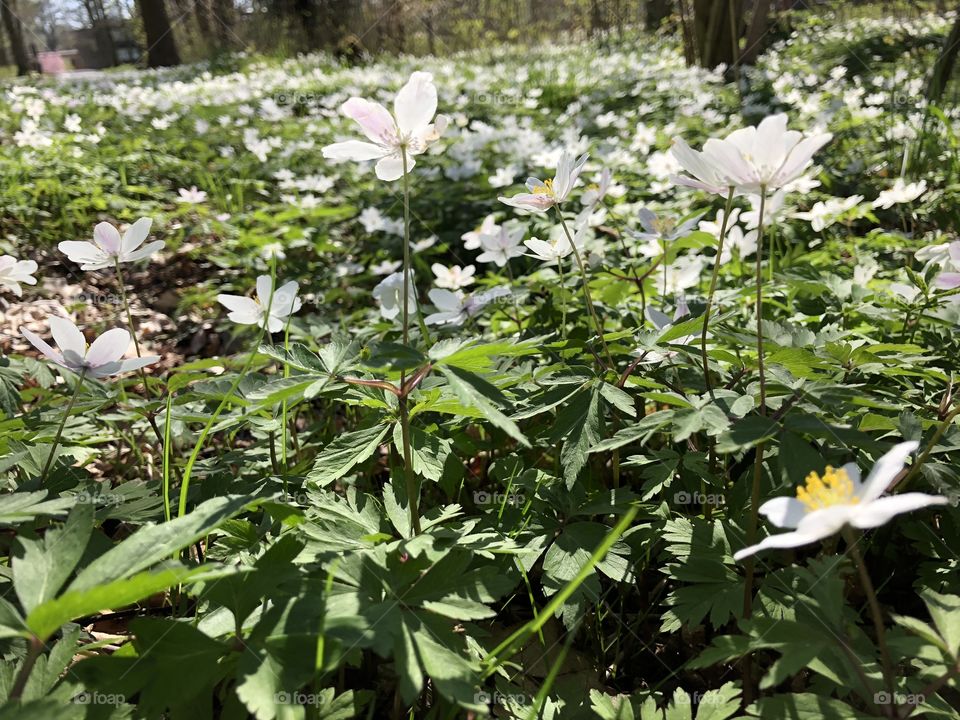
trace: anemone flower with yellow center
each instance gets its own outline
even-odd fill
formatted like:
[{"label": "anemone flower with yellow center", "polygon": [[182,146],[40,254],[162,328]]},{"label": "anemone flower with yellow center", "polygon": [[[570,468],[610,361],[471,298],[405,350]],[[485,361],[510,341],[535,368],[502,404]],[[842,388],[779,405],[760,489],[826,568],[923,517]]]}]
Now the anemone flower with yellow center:
[{"label": "anemone flower with yellow center", "polygon": [[564,150],[560,156],[554,178],[542,181],[537,178],[531,177],[526,180],[526,187],[529,192],[517,194],[511,197],[502,196],[497,199],[509,206],[533,212],[547,212],[553,207],[562,203],[566,200],[576,184],[579,177],[588,158],[587,153],[576,158],[568,151]]},{"label": "anemone flower with yellow center", "polygon": [[805,484],[797,489],[795,497],[779,497],[768,501],[758,509],[773,525],[793,529],[789,532],[769,536],[759,543],[736,552],[733,559],[740,560],[761,550],[773,548],[792,548],[810,544],[830,536],[847,526],[864,529],[882,526],[896,515],[933,505],[948,504],[949,498],[914,492],[881,497],[904,467],[907,459],[919,446],[913,441],[898,444],[879,459],[866,479],[861,482],[859,470],[854,462],[836,470],[828,465],[823,474],[812,472],[807,476]]}]

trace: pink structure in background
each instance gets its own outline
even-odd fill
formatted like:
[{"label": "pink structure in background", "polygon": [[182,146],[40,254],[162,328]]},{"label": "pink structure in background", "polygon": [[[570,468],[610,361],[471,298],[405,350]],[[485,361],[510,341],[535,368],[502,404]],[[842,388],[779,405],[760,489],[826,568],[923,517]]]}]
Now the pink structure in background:
[{"label": "pink structure in background", "polygon": [[67,67],[60,52],[38,52],[38,58],[40,69],[43,74],[60,74],[67,71]]}]

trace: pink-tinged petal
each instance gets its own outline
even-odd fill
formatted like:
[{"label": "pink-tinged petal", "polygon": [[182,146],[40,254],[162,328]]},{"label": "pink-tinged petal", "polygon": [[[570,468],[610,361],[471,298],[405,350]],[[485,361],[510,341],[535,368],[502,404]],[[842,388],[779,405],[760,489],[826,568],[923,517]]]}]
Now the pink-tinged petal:
[{"label": "pink-tinged petal", "polygon": [[82,333],[73,322],[68,319],[50,315],[48,322],[54,339],[66,362],[71,365],[81,365],[86,355],[87,347],[85,339]]},{"label": "pink-tinged petal", "polygon": [[860,494],[860,503],[867,503],[877,498],[885,492],[896,477],[903,469],[907,459],[918,447],[918,443],[914,441],[908,441],[896,445],[888,452],[878,459],[862,486]]},{"label": "pink-tinged petal", "polygon": [[960,287],[960,273],[954,272],[945,272],[938,275],[935,281],[935,285],[940,288],[949,289]]},{"label": "pink-tinged petal", "polygon": [[949,504],[949,498],[914,492],[875,499],[871,502],[856,506],[851,515],[850,524],[860,529],[873,528],[883,525],[896,515],[931,506]]},{"label": "pink-tinged petal", "polygon": [[530,194],[522,193],[511,197],[500,196],[497,200],[509,206],[534,212],[544,212],[549,209],[556,203],[552,196],[544,194]]},{"label": "pink-tinged petal", "polygon": [[119,362],[119,369],[113,372],[114,374],[125,373],[145,367],[155,363],[159,361],[161,357],[154,355],[137,358],[126,359]]},{"label": "pink-tinged petal", "polygon": [[150,243],[149,243],[141,248],[123,256],[123,261],[128,262],[133,262],[148,258],[163,248],[165,245],[165,241],[155,241]]},{"label": "pink-tinged petal", "polygon": [[325,159],[352,161],[363,161],[381,158],[390,153],[390,150],[379,145],[356,140],[327,145],[322,150],[322,154]]},{"label": "pink-tinged petal", "polygon": [[123,236],[121,247],[122,254],[125,255],[132,252],[142,245],[149,234],[152,224],[152,218],[144,217],[139,219],[131,225],[127,229]]},{"label": "pink-tinged petal", "polygon": [[770,522],[779,527],[796,528],[807,513],[807,509],[800,501],[793,497],[777,497],[766,502],[758,509]]},{"label": "pink-tinged petal", "polygon": [[39,351],[50,360],[60,365],[66,366],[63,356],[51,347],[48,343],[31,331],[25,328],[20,328],[20,333]]},{"label": "pink-tinged petal", "polygon": [[122,241],[119,231],[111,224],[107,222],[101,222],[94,228],[94,242],[105,252],[111,255],[117,255],[120,250]]},{"label": "pink-tinged petal", "polygon": [[58,244],[58,249],[68,257],[71,261],[82,264],[100,263],[109,259],[107,255],[97,246],[92,243],[84,241],[63,241]]},{"label": "pink-tinged petal", "polygon": [[380,104],[362,98],[352,97],[341,106],[341,111],[348,117],[357,122],[368,139],[380,145],[391,145],[397,140],[396,123],[387,109]]},{"label": "pink-tinged petal", "polygon": [[124,356],[131,342],[130,332],[121,328],[114,328],[104,333],[93,342],[86,354],[86,362],[89,366],[97,367],[117,361]]},{"label": "pink-tinged petal", "polygon": [[417,132],[430,123],[437,110],[437,92],[431,73],[421,72],[414,72],[408,81],[396,96],[394,104],[394,113],[400,130],[403,135],[409,135]]},{"label": "pink-tinged petal", "polygon": [[672,184],[702,190],[713,194],[726,195],[729,191],[729,187],[718,184],[709,184],[684,175],[670,175],[668,178]]},{"label": "pink-tinged petal", "polygon": [[[402,157],[398,154],[385,157],[378,161],[375,167],[376,174],[379,179],[387,182],[396,180],[402,177],[404,173],[404,165]],[[416,163],[414,158],[408,155],[406,163],[406,168],[408,172],[414,167]]]}]

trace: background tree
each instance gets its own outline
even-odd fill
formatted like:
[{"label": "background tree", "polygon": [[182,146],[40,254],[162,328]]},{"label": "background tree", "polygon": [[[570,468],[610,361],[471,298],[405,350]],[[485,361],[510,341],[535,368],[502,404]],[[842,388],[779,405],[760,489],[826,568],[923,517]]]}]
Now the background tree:
[{"label": "background tree", "polygon": [[31,69],[31,63],[24,43],[22,23],[18,14],[18,5],[17,0],[1,0],[0,5],[0,13],[7,36],[13,60],[17,68],[17,75],[27,75]]},{"label": "background tree", "polygon": [[163,0],[137,0],[137,6],[142,23],[146,42],[147,66],[152,67],[172,66],[180,64],[180,58],[167,11]]}]

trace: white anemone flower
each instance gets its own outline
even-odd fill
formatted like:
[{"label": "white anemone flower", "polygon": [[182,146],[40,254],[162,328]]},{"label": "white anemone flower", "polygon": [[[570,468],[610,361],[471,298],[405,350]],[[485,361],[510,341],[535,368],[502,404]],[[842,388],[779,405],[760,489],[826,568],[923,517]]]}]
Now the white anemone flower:
[{"label": "white anemone flower", "polygon": [[438,312],[428,315],[425,319],[425,324],[432,325],[459,324],[479,313],[484,307],[500,298],[511,295],[510,289],[503,287],[499,287],[471,295],[444,289],[433,289],[427,294],[435,306]]},{"label": "white anemone flower", "polygon": [[18,297],[22,297],[22,291],[20,283],[34,285],[38,282],[33,276],[39,266],[32,260],[18,260],[14,257],[9,255],[1,255],[0,260],[0,288],[7,288]]},{"label": "white anemone flower", "polygon": [[908,203],[913,201],[920,197],[927,189],[927,184],[925,180],[907,184],[902,178],[898,177],[891,188],[880,192],[877,199],[872,203],[874,208],[888,209],[896,204]]},{"label": "white anemone flower", "polygon": [[431,268],[436,278],[435,283],[436,287],[451,290],[458,290],[474,283],[475,265],[470,265],[463,267],[456,265],[448,267],[438,263],[433,263]]},{"label": "white anemone flower", "polygon": [[[683,318],[689,315],[689,309],[684,298],[682,298],[676,309],[673,319],[661,311],[651,307],[647,307],[645,313],[647,318],[654,326],[661,337]],[[670,349],[664,350],[650,350],[641,347],[635,350],[631,354],[640,358],[639,364],[658,364],[672,359],[678,355],[679,351]],[[670,344],[689,345],[698,335],[689,335],[672,340]]]},{"label": "white anemone flower", "polygon": [[778,497],[764,503],[758,511],[779,527],[791,528],[793,532],[771,535],[760,542],[735,553],[734,560],[740,560],[767,548],[792,548],[810,544],[835,534],[845,526],[864,529],[881,526],[897,515],[930,506],[948,504],[948,498],[913,492],[881,497],[902,470],[908,457],[918,448],[918,442],[911,441],[898,444],[878,460],[865,481],[861,482],[859,469],[855,463],[849,463],[838,469],[827,466],[823,476],[813,471],[807,476],[805,485],[797,489],[796,497]]},{"label": "white anemone flower", "polygon": [[121,236],[119,230],[108,222],[101,222],[94,227],[93,242],[79,241],[62,241],[57,247],[72,261],[80,264],[82,270],[97,270],[113,266],[117,263],[133,262],[148,258],[164,247],[164,241],[156,241],[143,245],[150,231],[152,223],[150,218],[144,217],[131,224]]},{"label": "white anemone flower", "polygon": [[[380,312],[382,317],[387,320],[393,320],[401,313],[403,305],[403,272],[396,272],[384,278],[374,289],[372,295],[380,304]],[[411,291],[408,300],[407,309],[410,314],[416,312],[416,294],[413,290],[413,275],[411,271],[410,276]]]},{"label": "white anemone flower", "polygon": [[831,133],[819,133],[806,137],[800,132],[787,129],[787,116],[781,113],[764,118],[759,125],[738,129],[723,139],[712,138],[705,143],[702,152],[693,151],[681,140],[675,139],[672,153],[690,175],[670,178],[677,184],[703,189],[709,192],[726,195],[732,187],[737,194],[759,194],[778,190],[801,177],[811,164],[813,155],[832,139]]},{"label": "white anemone flower", "polygon": [[484,252],[477,257],[477,261],[486,263],[493,262],[499,267],[505,267],[511,258],[521,256],[523,252],[521,245],[522,238],[526,232],[526,227],[519,223],[504,223],[495,234],[481,236],[481,246]]},{"label": "white anemone flower", "polygon": [[403,154],[406,153],[406,169],[408,173],[415,165],[414,156],[421,154],[442,135],[449,123],[445,115],[434,116],[437,108],[437,90],[431,73],[415,71],[394,99],[394,110],[392,114],[380,103],[353,96],[341,106],[341,111],[356,122],[371,142],[354,140],[332,144],[324,147],[321,152],[326,159],[361,161],[378,159],[375,169],[378,179],[392,181],[401,178],[404,172]]},{"label": "white anemone flower", "polygon": [[50,315],[48,323],[54,340],[59,350],[54,349],[44,340],[26,328],[20,328],[21,334],[38,350],[51,361],[69,370],[95,378],[102,378],[139,369],[159,361],[160,357],[155,355],[121,360],[129,348],[131,341],[130,333],[126,329],[116,328],[106,331],[88,346],[84,336],[74,323],[68,319]]},{"label": "white anemone flower", "polygon": [[573,253],[573,247],[565,234],[559,234],[554,236],[551,240],[542,240],[535,237],[528,240],[524,241],[524,245],[531,251],[531,256],[536,258],[549,265],[555,263]]},{"label": "white anemone flower", "polygon": [[554,178],[543,181],[533,177],[528,178],[526,182],[528,193],[522,193],[509,197],[502,196],[497,199],[509,206],[533,212],[545,212],[556,205],[563,203],[567,198],[574,187],[588,158],[586,153],[575,159],[569,151],[564,150],[561,154]]},{"label": "white anemone flower", "polygon": [[227,316],[230,320],[239,324],[265,326],[268,332],[274,333],[283,329],[289,316],[297,312],[303,304],[298,296],[299,284],[295,281],[290,281],[280,286],[274,294],[272,280],[269,275],[261,275],[256,280],[256,298],[224,294],[219,294],[216,299],[230,311]]},{"label": "white anemone flower", "polygon": [[476,250],[481,248],[481,238],[485,235],[492,235],[499,231],[500,227],[496,222],[495,216],[491,214],[485,217],[481,224],[475,230],[464,233],[461,237],[464,243],[464,248],[468,250]]}]

